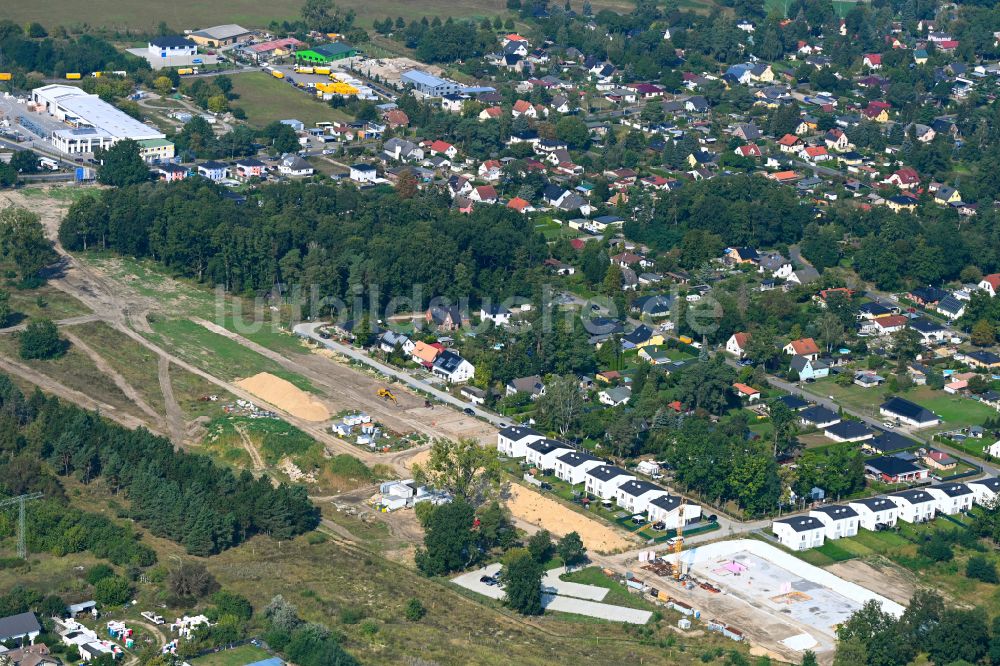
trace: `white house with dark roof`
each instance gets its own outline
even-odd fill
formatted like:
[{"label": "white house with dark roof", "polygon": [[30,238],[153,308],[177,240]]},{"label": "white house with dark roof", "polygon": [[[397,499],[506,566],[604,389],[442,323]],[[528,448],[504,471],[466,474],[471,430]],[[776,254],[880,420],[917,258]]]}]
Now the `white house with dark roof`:
[{"label": "white house with dark roof", "polygon": [[825,436],[837,442],[859,442],[874,438],[874,432],[861,421],[848,420],[844,420],[826,428],[824,431]]},{"label": "white house with dark roof", "polygon": [[947,482],[930,486],[924,489],[933,496],[936,504],[936,512],[948,515],[953,515],[971,509],[974,499],[974,492],[964,483]]},{"label": "white house with dark roof", "polygon": [[859,526],[870,531],[875,531],[895,526],[898,520],[899,509],[896,503],[884,497],[872,497],[848,502],[848,506],[858,514]]},{"label": "white house with dark roof", "polygon": [[656,497],[649,502],[646,510],[649,520],[654,523],[662,522],[666,530],[677,529],[679,521],[684,525],[697,521],[702,516],[702,509],[700,505],[689,502],[682,503],[680,496],[667,494]]},{"label": "white house with dark roof", "polygon": [[905,424],[921,428],[940,424],[942,420],[940,416],[917,404],[899,397],[895,395],[882,404],[879,410],[881,415],[887,416]]},{"label": "white house with dark roof", "polygon": [[34,613],[30,612],[22,613],[0,618],[0,641],[4,642],[11,641],[22,645],[26,643],[33,644],[41,631],[41,627]]},{"label": "white house with dark roof", "polygon": [[841,505],[826,505],[810,510],[809,516],[818,519],[825,527],[825,538],[832,539],[855,536],[858,532],[860,521],[857,511],[849,506]]},{"label": "white house with dark roof", "polygon": [[586,492],[605,500],[615,499],[618,487],[626,482],[637,478],[624,470],[614,466],[602,465],[585,472],[584,479]]},{"label": "white house with dark roof", "polygon": [[974,499],[974,503],[980,505],[991,506],[995,503],[1000,492],[1000,478],[996,477],[985,478],[967,482],[967,484],[973,493]]},{"label": "white house with dark roof", "polygon": [[925,490],[915,489],[910,489],[887,495],[888,499],[896,504],[899,509],[898,519],[911,523],[925,522],[934,519],[937,504],[934,496]]},{"label": "white house with dark roof", "polygon": [[499,430],[498,435],[497,448],[499,453],[507,457],[514,458],[525,458],[527,454],[526,446],[530,443],[545,439],[545,436],[529,427],[523,426],[510,426]]},{"label": "white house with dark roof", "polygon": [[560,455],[555,461],[554,470],[556,477],[573,485],[584,483],[586,473],[590,470],[603,465],[602,460],[586,452],[574,450]]},{"label": "white house with dark roof", "polygon": [[632,479],[620,485],[616,490],[616,501],[618,506],[632,513],[644,513],[652,500],[669,494],[666,490],[657,485],[644,480]]},{"label": "white house with dark roof", "polygon": [[556,458],[573,450],[568,444],[556,440],[548,439],[542,439],[526,444],[526,462],[540,469],[545,470],[554,469]]},{"label": "white house with dark roof", "polygon": [[772,522],[772,532],[781,544],[792,550],[800,551],[822,546],[825,540],[826,528],[822,522],[813,516],[793,516],[787,518],[777,519]]},{"label": "white house with dark roof", "polygon": [[841,422],[841,418],[838,414],[822,406],[817,405],[805,409],[798,413],[802,424],[808,426],[813,426],[817,428],[827,428]]}]

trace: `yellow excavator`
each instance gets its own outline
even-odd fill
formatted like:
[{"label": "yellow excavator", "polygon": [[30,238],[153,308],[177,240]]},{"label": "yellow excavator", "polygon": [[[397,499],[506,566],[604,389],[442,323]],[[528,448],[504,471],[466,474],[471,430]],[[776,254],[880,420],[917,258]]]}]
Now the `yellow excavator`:
[{"label": "yellow excavator", "polygon": [[383,388],[377,391],[377,396],[386,400],[391,400],[393,403],[398,405],[398,401],[392,392],[387,389]]}]

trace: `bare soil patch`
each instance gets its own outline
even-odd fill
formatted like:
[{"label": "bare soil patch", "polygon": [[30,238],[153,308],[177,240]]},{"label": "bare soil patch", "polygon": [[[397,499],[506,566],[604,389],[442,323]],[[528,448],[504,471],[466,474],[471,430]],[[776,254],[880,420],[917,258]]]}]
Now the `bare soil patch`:
[{"label": "bare soil patch", "polygon": [[269,403],[298,418],[315,422],[320,422],[330,419],[330,414],[326,407],[315,398],[290,382],[269,373],[258,373],[257,375],[238,381],[236,385]]},{"label": "bare soil patch", "polygon": [[513,483],[510,487],[510,496],[506,503],[512,514],[517,518],[546,529],[556,536],[562,536],[574,531],[579,534],[585,546],[590,550],[607,553],[635,547],[635,543],[619,534],[613,529],[574,511],[556,501]]}]

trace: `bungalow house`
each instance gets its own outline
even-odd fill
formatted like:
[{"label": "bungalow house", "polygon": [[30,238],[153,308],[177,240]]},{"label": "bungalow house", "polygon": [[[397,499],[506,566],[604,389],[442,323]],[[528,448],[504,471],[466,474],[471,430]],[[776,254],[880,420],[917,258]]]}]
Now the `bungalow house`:
[{"label": "bungalow house", "polygon": [[507,207],[521,214],[526,214],[534,211],[535,209],[530,202],[519,197],[514,197],[507,202]]},{"label": "bungalow house", "polygon": [[941,424],[942,420],[939,416],[921,406],[897,396],[894,396],[882,404],[879,409],[881,415],[886,416],[899,422],[920,428]]},{"label": "bungalow house", "polygon": [[800,421],[804,426],[812,426],[821,429],[827,428],[840,422],[841,418],[838,414],[822,406],[817,405],[804,409],[799,413]]},{"label": "bungalow house", "polygon": [[759,400],[761,395],[760,391],[746,384],[737,382],[733,384],[733,388],[738,396],[743,400],[745,400],[750,404]]},{"label": "bungalow house", "polygon": [[905,483],[916,482],[927,478],[929,473],[927,469],[921,468],[901,458],[893,456],[881,456],[865,461],[865,469],[867,474],[886,483]]},{"label": "bungalow house", "polygon": [[648,481],[633,479],[620,485],[616,490],[616,501],[618,506],[633,514],[645,513],[651,500],[670,494],[666,490]]},{"label": "bungalow house", "polygon": [[831,159],[831,157],[824,146],[805,146],[800,152],[800,156],[803,160],[815,163]]},{"label": "bungalow house", "polygon": [[978,288],[988,293],[991,298],[996,296],[999,291],[1000,293],[1000,273],[995,273],[984,276],[978,285]]},{"label": "bungalow house", "polygon": [[974,492],[965,483],[943,483],[924,488],[934,499],[936,512],[948,515],[953,515],[971,509],[974,499]]},{"label": "bungalow house", "polygon": [[957,468],[957,460],[945,452],[933,449],[929,449],[921,456],[921,462],[930,469],[938,471],[949,471]]},{"label": "bungalow house", "polygon": [[572,485],[584,483],[587,472],[597,467],[604,465],[603,461],[586,452],[580,451],[569,451],[556,458],[554,469],[556,477]]},{"label": "bungalow house", "polygon": [[888,499],[896,504],[899,509],[898,519],[910,523],[918,523],[930,521],[935,517],[936,503],[934,496],[924,490],[910,489],[887,495]]},{"label": "bungalow house", "polygon": [[871,321],[871,332],[880,337],[890,336],[906,327],[909,320],[907,317],[900,315],[888,315],[875,318]]},{"label": "bungalow house", "polygon": [[653,365],[661,366],[670,364],[672,360],[666,347],[660,346],[645,346],[639,349],[638,357],[642,360]]},{"label": "bungalow house", "polygon": [[964,363],[969,367],[975,369],[993,370],[1000,369],[1000,355],[994,352],[987,350],[976,350],[965,354]]},{"label": "bungalow house", "polygon": [[508,382],[505,387],[505,395],[510,396],[520,393],[524,393],[528,394],[532,400],[545,395],[545,385],[540,375],[532,375],[513,379]]},{"label": "bungalow house", "polygon": [[610,500],[616,498],[616,492],[619,486],[636,478],[624,470],[614,466],[602,465],[586,471],[584,475],[585,491],[589,494],[605,500]]},{"label": "bungalow house", "polygon": [[762,157],[762,152],[758,146],[754,143],[751,143],[735,148],[734,152],[737,156],[749,158],[757,158]]},{"label": "bungalow house", "polygon": [[810,516],[793,516],[787,518],[777,519],[772,522],[772,532],[781,545],[792,550],[800,551],[823,546],[827,527],[817,518]]},{"label": "bungalow house", "polygon": [[485,390],[471,386],[464,386],[459,391],[460,395],[474,405],[484,405],[488,393]]},{"label": "bungalow house", "polygon": [[526,426],[509,426],[498,431],[497,451],[502,455],[512,458],[524,458],[527,454],[526,446],[530,443],[545,439],[544,435]]},{"label": "bungalow house", "polygon": [[863,422],[852,420],[843,420],[838,423],[828,427],[824,431],[825,436],[837,442],[859,442],[874,438],[874,432],[866,426]]},{"label": "bungalow house", "polygon": [[826,505],[810,510],[808,515],[822,523],[825,529],[825,539],[837,539],[857,535],[860,521],[857,511],[849,506],[841,505]]},{"label": "bungalow house", "polygon": [[468,360],[464,359],[456,352],[449,350],[445,350],[436,357],[431,370],[434,375],[444,378],[448,384],[462,383],[471,380],[475,374],[475,368]]},{"label": "bungalow house", "polygon": [[922,344],[926,345],[930,345],[944,341],[949,335],[948,330],[942,325],[925,318],[912,319],[909,323],[909,327],[917,332],[921,337]]},{"label": "bungalow house", "polygon": [[641,348],[647,346],[656,346],[664,344],[665,340],[663,335],[654,331],[644,324],[641,324],[632,331],[622,336],[621,340],[622,348],[626,349]]},{"label": "bungalow house", "polygon": [[702,507],[692,502],[684,502],[680,496],[665,494],[654,498],[648,503],[646,510],[649,521],[655,523],[663,523],[664,530],[676,529],[679,525],[687,525],[698,521],[702,516]]},{"label": "bungalow house", "polygon": [[964,314],[966,307],[966,302],[958,297],[954,294],[949,294],[937,304],[935,310],[949,319],[953,321],[958,319]]},{"label": "bungalow house", "polygon": [[573,450],[568,444],[556,440],[548,439],[542,439],[530,443],[526,445],[526,462],[539,469],[546,470],[550,470],[555,468],[555,462],[558,457]]},{"label": "bungalow house", "polygon": [[613,407],[615,407],[627,404],[631,396],[631,388],[627,386],[621,386],[602,390],[598,395],[598,400],[603,404]]},{"label": "bungalow house", "polygon": [[813,338],[801,338],[803,339],[794,340],[788,343],[782,350],[785,354],[802,356],[814,361],[818,359],[820,351]]},{"label": "bungalow house", "polygon": [[992,506],[995,502],[997,497],[1000,492],[1000,478],[992,477],[967,482],[967,486],[972,490],[975,504],[988,506]]},{"label": "bungalow house", "polygon": [[811,360],[807,356],[795,355],[790,359],[790,369],[796,372],[800,381],[829,377],[829,368],[827,364],[820,360]]},{"label": "bungalow house", "polygon": [[884,497],[872,497],[848,502],[848,506],[858,514],[859,526],[870,531],[877,531],[889,528],[897,524],[899,509],[896,503]]},{"label": "bungalow house", "polygon": [[794,412],[799,412],[809,407],[809,403],[798,395],[790,394],[786,394],[777,398],[777,401],[781,403],[790,410]]},{"label": "bungalow house", "polygon": [[726,344],[726,352],[740,359],[744,358],[746,354],[746,349],[750,339],[750,334],[745,332],[737,332],[730,336]]}]

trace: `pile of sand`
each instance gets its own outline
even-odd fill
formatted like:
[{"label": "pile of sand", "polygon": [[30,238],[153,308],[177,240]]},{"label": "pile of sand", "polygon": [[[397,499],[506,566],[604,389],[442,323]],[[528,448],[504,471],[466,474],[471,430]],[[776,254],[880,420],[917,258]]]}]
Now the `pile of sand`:
[{"label": "pile of sand", "polygon": [[614,529],[584,515],[576,512],[554,500],[516,484],[510,484],[510,497],[507,501],[507,506],[514,517],[548,530],[556,536],[563,536],[573,531],[577,532],[588,550],[605,553],[624,550],[634,547],[635,543],[618,534]]},{"label": "pile of sand", "polygon": [[260,373],[252,377],[237,381],[236,385],[280,409],[296,417],[311,421],[321,422],[330,419],[330,414],[326,407],[315,398],[288,381],[268,373]]}]

